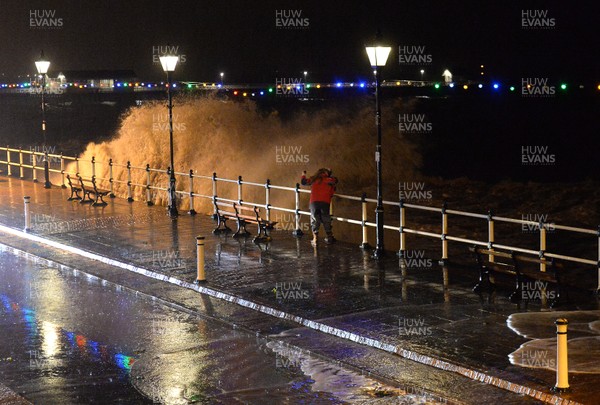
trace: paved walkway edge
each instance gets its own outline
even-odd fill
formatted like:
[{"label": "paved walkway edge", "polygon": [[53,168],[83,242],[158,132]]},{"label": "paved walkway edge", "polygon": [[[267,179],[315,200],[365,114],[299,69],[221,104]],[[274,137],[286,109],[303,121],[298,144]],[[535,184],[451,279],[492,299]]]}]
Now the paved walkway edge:
[{"label": "paved walkway edge", "polygon": [[389,352],[410,360],[446,371],[450,371],[471,379],[519,394],[526,395],[550,404],[561,405],[583,405],[578,402],[547,393],[499,378],[480,371],[405,349],[399,346],[388,344],[379,340],[366,337],[318,322],[314,321],[247,300],[240,297],[204,286],[190,283],[143,268],[109,258],[59,242],[48,239],[0,224],[0,231],[24,239],[43,244],[81,256],[143,275],[158,280],[163,281],[248,308],[279,318],[294,322],[305,327],[341,338]]}]

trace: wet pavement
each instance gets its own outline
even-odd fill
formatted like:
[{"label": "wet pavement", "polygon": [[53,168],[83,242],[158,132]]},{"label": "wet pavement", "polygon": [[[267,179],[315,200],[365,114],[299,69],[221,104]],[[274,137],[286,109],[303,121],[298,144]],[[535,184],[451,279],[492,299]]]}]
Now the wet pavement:
[{"label": "wet pavement", "polygon": [[[0,252],[0,329],[0,377],[34,404],[128,403],[126,404],[256,403],[266,395],[277,403],[324,403],[337,404],[370,400],[369,390],[383,390],[384,386],[372,379],[322,360],[217,321],[199,317],[166,305],[147,295],[143,296],[92,276],[51,266],[13,254],[7,249]],[[18,399],[14,393],[7,391],[7,398]]]},{"label": "wet pavement", "polygon": [[[417,266],[403,270],[392,253],[379,264],[353,245],[341,243],[313,249],[307,239],[295,239],[286,231],[274,232],[272,244],[258,246],[248,240],[212,235],[214,224],[208,216],[182,216],[176,221],[169,220],[163,208],[116,199],[103,209],[66,201],[69,192],[60,189],[44,190],[41,185],[2,177],[0,184],[0,223],[15,229],[23,228],[23,195],[31,195],[32,201],[33,235],[97,254],[95,258],[162,280],[181,290],[181,287],[195,288],[195,236],[206,235],[206,271],[208,283],[195,289],[211,296],[210,303],[215,306],[216,298],[238,304],[254,314],[242,316],[231,308],[219,315],[222,319],[274,336],[280,336],[299,348],[318,339],[322,354],[402,384],[416,384],[419,380],[431,392],[468,403],[480,403],[477,398],[498,399],[507,403],[528,402],[528,396],[510,393],[516,391],[549,402],[561,403],[549,392],[555,381],[554,371],[543,368],[525,367],[511,364],[509,355],[531,339],[521,336],[507,325],[507,318],[513,313],[547,311],[538,301],[517,308],[500,293],[481,298],[470,291],[476,280],[476,269],[458,266],[438,267],[433,257],[422,257]],[[75,267],[84,260],[39,245],[13,231],[13,235],[0,234],[0,242],[62,263],[71,262]],[[583,403],[596,403],[599,374],[594,373],[570,375],[571,392],[562,396]],[[455,376],[432,381],[421,373],[416,380],[394,372],[395,362],[405,364],[403,357],[424,364],[432,375],[446,375],[441,370],[453,370]],[[358,358],[368,358],[366,352],[357,354],[358,347],[367,350],[370,346],[380,349],[372,356],[392,356],[384,362],[363,364]],[[585,297],[568,309],[598,311],[597,302]],[[351,343],[340,344],[340,337],[360,344],[347,355],[335,349]],[[550,322],[537,327],[553,333],[556,327]],[[467,389],[461,390],[451,389],[456,383],[458,377]],[[484,383],[502,387],[506,390],[489,387],[477,392]],[[145,281],[131,281],[133,288],[141,288]],[[585,332],[575,331],[569,338],[587,336]],[[335,340],[330,346],[323,343],[329,339]]]}]

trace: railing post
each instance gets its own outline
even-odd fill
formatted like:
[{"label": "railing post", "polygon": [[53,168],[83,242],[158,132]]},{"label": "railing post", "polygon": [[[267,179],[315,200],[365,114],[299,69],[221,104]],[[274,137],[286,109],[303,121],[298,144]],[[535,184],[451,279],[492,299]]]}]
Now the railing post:
[{"label": "railing post", "polygon": [[133,202],[134,200],[132,196],[132,190],[131,171],[131,165],[130,161],[127,161],[127,178],[128,196],[127,201],[129,202]]},{"label": "railing post", "polygon": [[[217,194],[217,176],[216,172],[213,172],[212,181],[212,186],[213,202],[216,202]],[[213,214],[212,218],[217,221],[217,211],[216,204],[213,209]]]},{"label": "railing post", "polygon": [[35,155],[35,151],[31,151],[30,149],[30,159],[32,162],[32,170],[33,182],[38,182],[37,175],[36,165],[37,163],[37,156]]},{"label": "railing post", "polygon": [[114,181],[113,176],[113,161],[111,157],[109,160],[109,174],[110,192],[109,197],[111,198],[115,198],[115,196],[113,186]]},{"label": "railing post", "polygon": [[404,205],[404,200],[400,199],[399,203],[400,215],[399,222],[400,220],[399,227],[399,239],[400,246],[398,254],[399,258],[404,258],[406,253],[406,233],[404,230],[406,223],[405,215],[406,209]]},{"label": "railing post", "polygon": [[76,173],[78,176],[80,172],[79,159],[78,157],[75,157],[76,169]]},{"label": "railing post", "polygon": [[20,170],[19,171],[19,175],[20,179],[24,179],[24,175],[23,160],[23,155],[22,150],[23,149],[19,148],[19,166]]},{"label": "railing post", "polygon": [[12,175],[11,159],[9,147],[7,145],[7,173],[9,177]]},{"label": "railing post", "polygon": [[266,220],[269,221],[271,220],[270,196],[270,184],[271,184],[269,179],[267,179],[265,185],[265,192]]},{"label": "railing post", "polygon": [[[540,243],[539,258],[543,260],[546,249],[546,228],[544,223],[541,219],[538,226],[539,226],[540,231]],[[546,270],[546,264],[541,262],[539,267],[541,272],[545,272]]]},{"label": "railing post", "polygon": [[555,322],[557,329],[557,353],[556,376],[556,384],[552,389],[553,392],[563,393],[569,390],[568,375],[568,343],[567,336],[568,320],[564,318],[558,318]]},{"label": "railing post", "polygon": [[60,165],[61,175],[62,181],[61,188],[67,188],[66,184],[65,183],[65,163],[63,154],[61,151],[60,161]]},{"label": "railing post", "polygon": [[95,156],[92,156],[91,160],[92,176],[93,177],[95,177]]},{"label": "railing post", "polygon": [[25,195],[24,200],[24,208],[25,224],[24,231],[28,233],[31,229],[30,207],[30,197]]},{"label": "railing post", "polygon": [[147,205],[149,206],[153,206],[154,204],[152,200],[151,191],[151,185],[150,170],[150,166],[148,163],[146,166],[147,177],[146,186]]},{"label": "railing post", "polygon": [[237,181],[238,187],[238,203],[241,204],[243,203],[242,192],[242,176],[238,176],[238,183]]},{"label": "railing post", "polygon": [[192,215],[196,215],[197,213],[194,208],[194,195],[193,191],[194,187],[194,178],[193,171],[191,168],[189,172],[190,182],[190,189],[189,194],[190,204],[190,208],[188,212],[188,214]]},{"label": "railing post", "polygon": [[300,237],[304,234],[303,233],[300,227],[300,197],[299,199],[300,193],[300,184],[296,182],[295,193],[295,205],[296,225],[296,229],[291,234],[296,237]]},{"label": "railing post", "polygon": [[366,224],[368,220],[367,208],[366,193],[363,192],[361,199],[361,211],[362,242],[359,248],[366,249],[370,248],[368,241],[368,228]]},{"label": "railing post", "polygon": [[598,272],[598,277],[597,294],[599,294],[600,292],[600,226],[599,224],[597,232],[598,240],[598,260],[597,264]]},{"label": "railing post", "polygon": [[446,210],[447,210],[447,204],[448,203],[444,202],[442,208],[442,230],[441,234],[442,246],[442,257],[439,264],[443,266],[448,264],[448,241],[446,238],[448,231],[448,222]]},{"label": "railing post", "polygon": [[[488,218],[488,250],[493,251],[494,251],[493,244],[494,246],[495,238],[495,234],[494,223],[493,214],[492,210],[489,210],[487,220]],[[494,263],[495,261],[495,255],[491,254],[487,256],[490,263]]]}]

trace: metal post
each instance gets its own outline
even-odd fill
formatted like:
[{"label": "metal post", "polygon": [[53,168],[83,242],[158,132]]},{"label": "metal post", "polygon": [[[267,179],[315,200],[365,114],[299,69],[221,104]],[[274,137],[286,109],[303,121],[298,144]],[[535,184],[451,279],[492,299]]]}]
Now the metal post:
[{"label": "metal post", "polygon": [[[51,184],[49,178],[49,165],[47,147],[46,122],[45,97],[46,78],[46,74],[43,74],[42,77],[42,125],[43,138],[44,168],[44,173],[45,179],[44,188],[51,188]],[[35,174],[35,168],[34,171]]]},{"label": "metal post", "polygon": [[[217,195],[217,176],[216,172],[213,172],[212,181],[212,187],[213,201],[216,201]],[[215,221],[217,218],[217,209],[215,205],[213,208],[213,215],[212,217]]]},{"label": "metal post", "polygon": [[404,205],[404,200],[400,198],[399,206],[400,212],[400,216],[399,221],[400,219],[399,230],[400,248],[398,254],[402,259],[405,255],[406,249],[406,233],[404,229],[406,225],[405,214],[406,209]]},{"label": "metal post", "polygon": [[[541,219],[539,224],[540,234],[540,245],[539,258],[543,260],[546,249],[546,228],[544,223]],[[540,271],[545,273],[546,269],[546,264],[544,263],[540,263]]]},{"label": "metal post", "polygon": [[296,237],[300,237],[304,234],[303,233],[300,227],[300,194],[300,184],[296,182],[295,193],[295,203],[296,229],[291,234]]},{"label": "metal post", "polygon": [[150,165],[148,164],[146,165],[147,179],[146,184],[147,204],[149,206],[153,206],[154,204],[152,200],[151,192],[151,188],[150,169]]},{"label": "metal post", "polygon": [[189,172],[190,180],[190,190],[189,194],[190,202],[190,208],[188,212],[188,214],[192,215],[196,215],[197,213],[194,208],[194,192],[193,194],[194,184],[193,180],[194,178],[193,171],[191,168]]},{"label": "metal post", "polygon": [[61,154],[60,160],[61,170],[61,179],[62,185],[61,183],[61,188],[67,188],[67,187],[65,183],[65,162],[64,157],[62,151]]},{"label": "metal post", "polygon": [[270,197],[270,179],[267,179],[265,185],[265,203],[266,209],[265,207],[266,213],[266,220],[269,221],[271,220],[271,216]]},{"label": "metal post", "polygon": [[19,175],[20,179],[24,179],[24,175],[23,160],[23,153],[21,148],[19,148],[19,170],[20,174]]},{"label": "metal post", "polygon": [[442,246],[442,257],[440,261],[440,265],[448,265],[448,241],[446,238],[448,231],[448,222],[446,210],[447,208],[447,204],[445,201],[442,208],[442,230],[441,234]]},{"label": "metal post", "polygon": [[76,173],[78,176],[80,172],[79,159],[78,157],[75,157],[76,169]]},{"label": "metal post", "polygon": [[242,192],[242,176],[238,176],[238,182],[237,180],[238,188],[237,186],[238,194],[238,203],[241,204],[243,203]]},{"label": "metal post", "polygon": [[129,202],[133,202],[134,200],[132,196],[132,189],[131,170],[131,165],[130,161],[127,161],[127,178],[128,196],[127,201]]},{"label": "metal post", "polygon": [[569,390],[568,375],[568,349],[567,336],[568,320],[564,318],[558,318],[555,322],[557,329],[557,361],[556,384],[553,388],[552,391],[561,393]]},{"label": "metal post", "polygon": [[25,195],[24,200],[24,206],[25,224],[24,231],[28,233],[31,229],[30,207],[30,197]]},{"label": "metal post", "polygon": [[91,161],[92,177],[95,177],[95,156],[92,156]]},{"label": "metal post", "polygon": [[377,173],[377,204],[375,212],[376,214],[376,248],[373,256],[377,259],[381,257],[384,253],[384,216],[382,182],[382,155],[381,157],[382,148],[381,113],[379,91],[380,91],[379,72],[379,68],[375,68],[375,82],[376,88],[375,90],[376,112],[377,143],[375,157]]},{"label": "metal post", "polygon": [[206,282],[205,273],[205,237],[201,236],[196,236],[197,246],[197,277],[195,283],[197,284]]},{"label": "metal post", "polygon": [[111,157],[109,160],[109,178],[110,188],[110,192],[109,196],[112,198],[116,198],[115,197],[113,186],[114,179],[113,178],[113,161]]},{"label": "metal post", "polygon": [[171,80],[171,72],[167,70],[167,76],[168,86],[167,90],[168,102],[169,117],[170,145],[170,172],[169,195],[169,199],[168,214],[172,217],[177,217],[178,215],[176,197],[176,183],[175,174],[174,159],[173,136],[172,102],[172,94],[171,89],[172,85]]},{"label": "metal post", "polygon": [[31,152],[30,159],[32,163],[32,170],[33,182],[38,182],[37,175],[37,169],[36,171],[37,165],[37,157],[35,153],[35,151],[29,151]]},{"label": "metal post", "polygon": [[7,173],[9,177],[12,175],[11,159],[10,152],[7,145]]},{"label": "metal post", "polygon": [[366,197],[367,197],[366,193],[363,193],[361,198],[362,216],[361,214],[362,239],[362,243],[359,248],[366,249],[370,248],[368,241],[368,228],[366,224],[368,220],[367,205]]},{"label": "metal post", "polygon": [[[493,245],[495,241],[495,234],[494,223],[493,214],[491,210],[489,210],[488,213],[488,248],[490,251],[494,251]],[[494,263],[495,261],[495,255],[491,254],[487,256],[490,263]]]}]

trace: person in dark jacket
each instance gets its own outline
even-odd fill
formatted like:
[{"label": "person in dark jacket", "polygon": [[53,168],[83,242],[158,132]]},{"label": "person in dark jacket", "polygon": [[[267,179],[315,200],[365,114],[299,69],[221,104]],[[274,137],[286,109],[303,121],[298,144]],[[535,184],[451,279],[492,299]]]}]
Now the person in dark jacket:
[{"label": "person in dark jacket", "polygon": [[333,237],[330,212],[330,204],[335,191],[338,179],[332,176],[331,170],[326,168],[320,168],[314,175],[309,178],[306,177],[306,171],[303,172],[301,179],[302,185],[311,187],[310,207],[311,217],[311,227],[314,239],[310,242],[315,246],[317,243],[320,226],[322,223],[326,234],[325,242],[328,244],[335,242],[335,238]]}]

